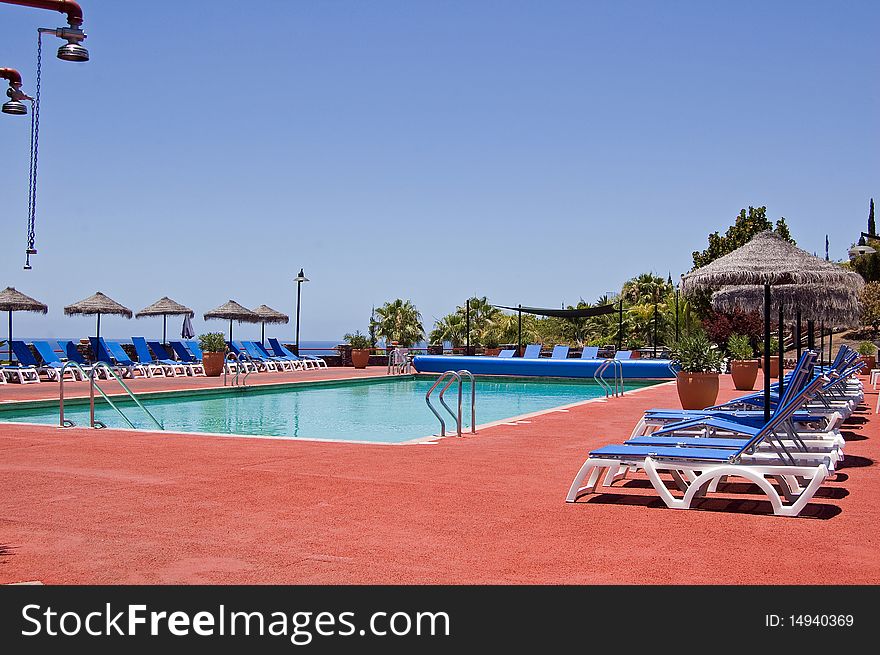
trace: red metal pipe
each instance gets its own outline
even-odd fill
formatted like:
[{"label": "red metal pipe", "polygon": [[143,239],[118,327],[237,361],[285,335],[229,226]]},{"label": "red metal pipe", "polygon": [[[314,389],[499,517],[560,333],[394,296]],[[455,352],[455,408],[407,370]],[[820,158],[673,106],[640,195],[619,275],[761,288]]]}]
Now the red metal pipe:
[{"label": "red metal pipe", "polygon": [[9,81],[10,86],[16,87],[20,87],[22,84],[22,79],[20,74],[17,70],[9,68],[0,68],[0,78],[5,79]]},{"label": "red metal pipe", "polygon": [[81,6],[76,2],[72,0],[0,0],[1,3],[24,6],[33,8],[51,10],[66,14],[69,25],[75,28],[79,27],[83,22],[83,14]]}]

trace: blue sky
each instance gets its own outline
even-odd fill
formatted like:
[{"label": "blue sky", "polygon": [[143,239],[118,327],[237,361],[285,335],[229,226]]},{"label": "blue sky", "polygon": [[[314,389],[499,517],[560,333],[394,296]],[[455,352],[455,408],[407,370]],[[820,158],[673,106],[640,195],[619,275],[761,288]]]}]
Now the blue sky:
[{"label": "blue sky", "polygon": [[[766,205],[771,218],[786,217],[800,246],[821,253],[828,232],[833,257],[842,258],[865,224],[869,196],[879,196],[877,4],[868,2],[678,2],[354,1],[170,2],[139,3],[83,0],[91,62],[75,65],[53,58],[60,41],[49,38],[44,61],[37,245],[33,271],[23,272],[29,119],[0,115],[3,250],[0,280],[50,304],[49,316],[18,316],[17,333],[32,336],[88,335],[94,319],[64,318],[61,308],[98,290],[137,310],[166,294],[196,309],[195,330],[226,329],[223,322],[202,323],[200,314],[232,298],[250,307],[263,303],[293,314],[296,271],[305,268],[302,339],[333,339],[366,326],[371,307],[398,296],[414,300],[429,325],[473,293],[503,304],[557,305],[595,297],[645,269],[676,277],[691,267],[690,251],[704,247],[708,231],[725,229],[743,206]],[[0,65],[21,69],[27,91],[33,90],[36,28],[62,26],[62,15],[0,4]],[[110,337],[157,333],[161,322],[106,318],[101,330]],[[259,327],[242,326],[236,334],[257,336]],[[293,324],[272,331],[289,337]]]}]

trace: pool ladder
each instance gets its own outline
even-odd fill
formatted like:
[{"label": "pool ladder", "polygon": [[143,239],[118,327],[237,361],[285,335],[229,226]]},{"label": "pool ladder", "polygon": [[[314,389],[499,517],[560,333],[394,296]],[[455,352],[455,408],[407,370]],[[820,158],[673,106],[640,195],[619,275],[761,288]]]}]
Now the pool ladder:
[{"label": "pool ladder", "polygon": [[[602,387],[606,398],[622,396],[625,392],[624,383],[623,365],[619,360],[613,359],[605,359],[598,367],[593,377],[595,382]],[[613,384],[609,383],[604,377],[608,368],[613,368]]]},{"label": "pool ladder", "polygon": [[411,360],[409,355],[396,348],[389,353],[388,360],[387,375],[396,374],[407,374],[411,373]]},{"label": "pool ladder", "polygon": [[[446,424],[441,414],[434,406],[431,401],[431,395],[445,380],[446,384],[440,390],[438,397],[441,404],[452,418],[455,423],[457,436],[462,437],[462,418],[463,376],[469,378],[471,386],[471,433],[476,433],[475,404],[476,395],[475,378],[470,371],[462,369],[457,371],[447,371],[438,377],[425,396],[426,404],[439,421],[441,426],[440,437],[446,436]],[[456,381],[458,385],[458,395],[457,412],[454,412],[444,400],[445,393]]]},{"label": "pool ladder", "polygon": [[[240,386],[243,388],[247,388],[247,379],[251,372],[251,367],[256,368],[256,364],[250,356],[245,353],[238,354],[230,352],[224,357],[223,378],[223,384],[227,387],[227,376],[229,368],[228,363],[235,362],[235,372],[232,376],[231,386]],[[242,369],[244,367],[244,378],[240,377]]]},{"label": "pool ladder", "polygon": [[164,425],[145,407],[117,373],[106,362],[97,362],[92,364],[88,372],[75,361],[68,361],[62,367],[59,373],[60,380],[59,387],[59,426],[64,427],[75,427],[73,421],[64,418],[64,375],[67,369],[78,371],[81,380],[89,379],[90,427],[97,429],[106,428],[105,424],[95,418],[95,390],[99,392],[107,404],[117,412],[132,429],[138,429],[124,412],[118,407],[97,383],[97,376],[98,370],[104,370],[107,380],[115,379],[125,392],[144,413],[148,416],[158,429],[164,430]]}]

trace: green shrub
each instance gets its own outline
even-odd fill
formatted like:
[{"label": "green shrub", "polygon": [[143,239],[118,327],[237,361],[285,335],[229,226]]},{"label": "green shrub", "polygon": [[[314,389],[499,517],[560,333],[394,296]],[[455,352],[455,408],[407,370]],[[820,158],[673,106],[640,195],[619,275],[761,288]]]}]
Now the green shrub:
[{"label": "green shrub", "polygon": [[871,342],[866,341],[860,343],[858,347],[858,353],[862,356],[872,356],[876,355],[877,349],[875,345]]},{"label": "green shrub", "polygon": [[368,336],[361,334],[358,330],[353,334],[349,333],[344,336],[344,340],[354,349],[358,350],[371,348],[370,338]]},{"label": "green shrub", "polygon": [[754,358],[754,351],[748,336],[736,333],[732,333],[729,338],[727,348],[730,357],[734,360],[748,360]]},{"label": "green shrub", "polygon": [[200,347],[203,352],[220,353],[225,353],[227,348],[225,337],[224,333],[207,333],[198,336],[198,338]]},{"label": "green shrub", "polygon": [[701,331],[695,331],[690,334],[681,336],[679,340],[672,349],[672,361],[682,372],[691,373],[721,373],[723,359],[721,351],[715,344],[711,342],[706,334]]}]

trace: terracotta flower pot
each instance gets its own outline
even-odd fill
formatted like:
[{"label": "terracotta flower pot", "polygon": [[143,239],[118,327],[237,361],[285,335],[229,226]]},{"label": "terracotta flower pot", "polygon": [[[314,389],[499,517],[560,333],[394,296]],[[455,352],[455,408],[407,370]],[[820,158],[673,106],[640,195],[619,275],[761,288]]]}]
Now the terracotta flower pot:
[{"label": "terracotta flower pot", "polygon": [[631,351],[630,359],[638,359],[641,357],[640,350],[636,349]]},{"label": "terracotta flower pot", "polygon": [[366,368],[369,362],[370,353],[370,349],[352,349],[351,354],[351,358],[354,368],[358,369],[362,369]]},{"label": "terracotta flower pot", "polygon": [[484,348],[484,355],[489,356],[497,356],[501,353],[501,348],[497,348],[488,347]]},{"label": "terracotta flower pot", "polygon": [[733,360],[730,364],[731,376],[737,390],[754,390],[759,368],[759,364],[758,360]]},{"label": "terracotta flower pot", "polygon": [[715,404],[719,388],[719,373],[689,373],[681,371],[677,375],[677,389],[681,404],[683,409],[692,410],[704,409]]},{"label": "terracotta flower pot", "polygon": [[862,354],[861,359],[864,362],[864,366],[861,371],[861,374],[867,374],[876,367],[876,356],[872,355],[867,356]]},{"label": "terracotta flower pot", "polygon": [[[771,356],[769,368],[771,378],[779,378],[779,363],[778,356],[774,355],[775,356]],[[761,365],[763,369],[763,359]]]},{"label": "terracotta flower pot", "polygon": [[220,376],[223,370],[225,358],[225,353],[219,352],[203,352],[203,361],[202,361],[206,377],[216,377]]}]

